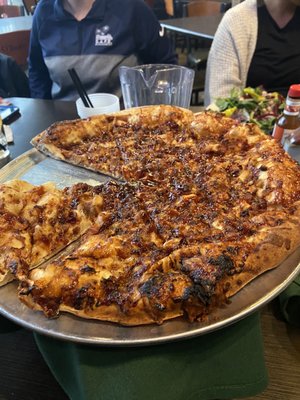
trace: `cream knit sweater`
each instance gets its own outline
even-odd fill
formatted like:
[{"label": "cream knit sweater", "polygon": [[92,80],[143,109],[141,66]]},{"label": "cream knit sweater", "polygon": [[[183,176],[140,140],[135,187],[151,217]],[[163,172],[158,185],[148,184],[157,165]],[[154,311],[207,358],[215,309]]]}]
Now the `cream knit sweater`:
[{"label": "cream knit sweater", "polygon": [[214,38],[209,54],[206,74],[205,89],[205,105],[211,104],[215,98],[220,97],[228,96],[232,87],[237,87],[244,88],[246,84],[248,71],[256,45],[257,39],[258,24],[257,11],[257,0],[247,0],[237,5],[226,12],[220,23]]}]

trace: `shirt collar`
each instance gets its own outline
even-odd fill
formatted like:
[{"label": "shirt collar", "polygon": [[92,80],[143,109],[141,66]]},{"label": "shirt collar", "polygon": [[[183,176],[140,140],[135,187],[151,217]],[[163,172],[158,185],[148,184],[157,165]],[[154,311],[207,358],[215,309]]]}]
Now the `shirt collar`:
[{"label": "shirt collar", "polygon": [[[86,17],[85,19],[89,19],[90,20],[95,19],[99,20],[104,18],[107,0],[95,0],[90,11]],[[62,2],[62,0],[55,0],[54,5],[54,12],[56,19],[61,20],[73,20],[74,18],[71,14],[64,10]]]}]

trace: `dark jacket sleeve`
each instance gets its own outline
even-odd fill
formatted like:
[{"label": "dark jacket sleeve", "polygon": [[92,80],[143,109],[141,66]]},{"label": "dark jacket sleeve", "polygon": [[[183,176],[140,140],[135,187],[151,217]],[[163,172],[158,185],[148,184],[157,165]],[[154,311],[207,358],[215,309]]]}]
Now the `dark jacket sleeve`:
[{"label": "dark jacket sleeve", "polygon": [[25,73],[12,57],[2,54],[0,54],[0,97],[30,97],[28,79]]},{"label": "dark jacket sleeve", "polygon": [[157,18],[149,7],[142,1],[136,1],[137,5],[135,7],[135,16],[134,33],[138,51],[138,56],[142,63],[157,63],[178,64],[178,58],[171,41],[165,34],[159,23]]},{"label": "dark jacket sleeve", "polygon": [[41,8],[37,7],[33,19],[33,24],[31,33],[29,55],[29,81],[31,96],[32,98],[51,99],[51,94],[52,82],[50,78],[48,69],[45,63],[43,58],[42,51],[39,41],[39,25],[41,18],[40,12]]}]

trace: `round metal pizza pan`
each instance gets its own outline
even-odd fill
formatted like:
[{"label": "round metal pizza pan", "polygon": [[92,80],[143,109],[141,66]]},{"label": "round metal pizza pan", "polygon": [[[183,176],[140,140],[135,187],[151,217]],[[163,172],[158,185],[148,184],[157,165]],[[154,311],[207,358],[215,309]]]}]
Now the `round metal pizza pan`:
[{"label": "round metal pizza pan", "polygon": [[[264,306],[286,288],[300,272],[300,247],[277,267],[263,274],[244,287],[239,293],[232,297],[229,304],[214,311],[204,322],[190,323],[183,319],[176,319],[165,322],[161,325],[148,325],[133,327],[124,327],[116,324],[79,318],[70,314],[62,314],[56,319],[48,319],[40,312],[33,311],[20,302],[17,296],[17,285],[14,281],[0,288],[0,313],[14,322],[34,331],[43,334],[62,340],[105,346],[132,346],[153,345],[173,341],[186,339],[209,333],[227,326],[245,317]],[[12,179],[24,179],[36,185],[51,180],[63,186],[79,181],[85,181],[91,184],[106,180],[107,178],[64,163],[49,159],[43,156],[35,150],[31,150],[13,161],[0,170],[0,183]]]}]

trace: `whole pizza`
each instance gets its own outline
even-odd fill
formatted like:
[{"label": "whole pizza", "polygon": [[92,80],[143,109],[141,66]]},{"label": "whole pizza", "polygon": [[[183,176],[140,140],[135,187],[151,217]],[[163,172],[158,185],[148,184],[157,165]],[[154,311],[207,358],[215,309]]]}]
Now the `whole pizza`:
[{"label": "whole pizza", "polygon": [[266,271],[276,267],[300,245],[300,167],[282,148],[278,143],[253,124],[241,124],[218,113],[208,112],[194,114],[189,110],[160,105],[137,108],[82,120],[66,121],[54,124],[32,140],[33,146],[50,157],[110,176],[110,181],[95,186],[79,183],[61,190],[52,183],[36,186],[24,181],[11,181],[0,185],[0,281],[4,284],[15,278],[19,281],[19,299],[33,309],[42,311],[48,317],[56,317],[63,311],[82,317],[128,325],[157,324],[176,317],[183,317],[191,321],[202,321],[214,308],[223,306],[248,283]]}]

